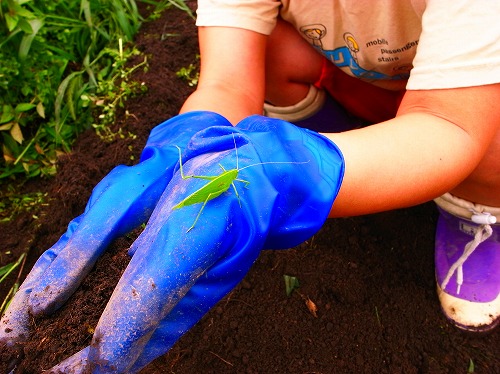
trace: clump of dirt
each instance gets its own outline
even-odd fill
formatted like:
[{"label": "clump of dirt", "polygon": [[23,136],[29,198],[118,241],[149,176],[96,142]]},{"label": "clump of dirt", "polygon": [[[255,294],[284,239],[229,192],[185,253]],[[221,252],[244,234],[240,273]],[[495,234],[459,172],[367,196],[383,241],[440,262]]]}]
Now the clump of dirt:
[{"label": "clump of dirt", "polygon": [[[152,374],[169,372],[187,373],[464,373],[472,366],[477,373],[500,373],[500,334],[496,331],[486,336],[466,335],[449,324],[441,312],[435,290],[433,255],[433,241],[437,212],[431,202],[416,207],[362,217],[329,220],[314,237],[296,248],[282,251],[263,251],[246,278],[216,306],[166,354],[147,366],[141,373]],[[136,137],[117,137],[112,143],[104,143],[90,130],[78,139],[73,152],[60,160],[58,175],[52,180],[32,181],[20,187],[20,191],[47,191],[51,206],[39,210],[35,219],[32,212],[18,216],[14,222],[0,225],[2,244],[1,265],[9,263],[29,247],[30,253],[22,277],[27,273],[38,256],[58,239],[71,219],[82,213],[93,187],[117,164],[134,164],[149,132],[154,126],[175,115],[192,89],[175,73],[195,62],[198,51],[194,21],[180,10],[170,9],[155,21],[144,24],[137,38],[137,45],[149,57],[149,71],[137,71],[135,79],[148,87],[147,94],[129,100],[119,112],[115,129]],[[32,338],[22,351],[24,358],[15,373],[40,373],[87,345],[100,314],[128,260],[126,252],[133,239],[132,235],[115,241],[71,300],[54,315],[37,321]],[[297,276],[301,287],[287,297],[283,275]],[[15,279],[11,278],[0,286],[0,295],[4,296]],[[309,299],[317,308],[316,317],[303,300]],[[0,372],[5,372],[6,357],[2,356]]]}]

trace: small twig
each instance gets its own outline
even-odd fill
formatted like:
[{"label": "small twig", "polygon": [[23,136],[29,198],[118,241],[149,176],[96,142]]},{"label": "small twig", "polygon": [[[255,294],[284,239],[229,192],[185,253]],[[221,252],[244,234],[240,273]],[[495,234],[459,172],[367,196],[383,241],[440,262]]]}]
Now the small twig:
[{"label": "small twig", "polygon": [[274,271],[281,263],[281,259],[278,259],[271,269],[271,271]]},{"label": "small twig", "polygon": [[253,308],[253,305],[250,304],[240,299],[234,298],[232,298],[227,300],[226,305],[230,302],[239,302],[244,304],[251,308]]},{"label": "small twig", "polygon": [[211,351],[208,352],[212,354],[227,364],[231,366],[235,366],[232,363],[222,358],[222,357],[215,353]]},{"label": "small twig", "polygon": [[311,240],[310,238],[309,249],[313,249],[314,247],[314,242],[315,236],[312,236]]},{"label": "small twig", "polygon": [[377,306],[375,306],[375,312],[379,327],[382,327],[381,321]]}]

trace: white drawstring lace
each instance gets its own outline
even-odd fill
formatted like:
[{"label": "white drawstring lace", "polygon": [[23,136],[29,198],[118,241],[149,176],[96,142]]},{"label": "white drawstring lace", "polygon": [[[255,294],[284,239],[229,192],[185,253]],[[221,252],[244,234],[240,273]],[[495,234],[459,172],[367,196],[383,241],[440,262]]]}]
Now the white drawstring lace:
[{"label": "white drawstring lace", "polygon": [[463,265],[468,258],[475,250],[480,244],[489,238],[492,234],[492,227],[488,224],[483,224],[479,226],[477,231],[472,241],[471,241],[465,245],[464,252],[450,268],[446,276],[441,285],[441,289],[444,290],[456,270],[457,273],[457,294],[459,294],[461,286],[463,283]]}]

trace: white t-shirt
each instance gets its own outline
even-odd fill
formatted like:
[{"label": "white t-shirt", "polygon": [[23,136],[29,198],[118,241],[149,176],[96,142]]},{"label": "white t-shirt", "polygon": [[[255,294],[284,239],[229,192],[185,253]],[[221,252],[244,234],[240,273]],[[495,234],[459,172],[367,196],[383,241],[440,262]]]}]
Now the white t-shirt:
[{"label": "white t-shirt", "polygon": [[404,89],[437,89],[476,86],[500,82],[500,0],[340,0],[322,1],[290,0],[286,1],[264,0],[198,0],[197,26],[222,26],[243,28],[267,35],[271,33],[279,16],[293,25],[310,44],[346,73],[381,87],[397,90]]}]

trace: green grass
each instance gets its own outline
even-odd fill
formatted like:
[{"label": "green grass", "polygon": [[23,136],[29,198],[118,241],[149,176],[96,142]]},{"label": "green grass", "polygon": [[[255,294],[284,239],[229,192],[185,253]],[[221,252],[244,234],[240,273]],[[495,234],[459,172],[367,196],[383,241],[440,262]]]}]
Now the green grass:
[{"label": "green grass", "polygon": [[6,185],[1,185],[0,196],[0,223],[8,223],[16,216],[20,213],[27,212],[32,212],[36,220],[36,213],[42,208],[49,205],[47,199],[47,193],[38,192],[26,193],[17,193],[18,188],[17,185],[10,184]]},{"label": "green grass", "polygon": [[14,283],[10,288],[7,294],[3,299],[0,305],[0,315],[2,315],[9,305],[12,298],[17,291],[20,285],[20,278],[26,257],[26,253],[22,253],[15,262],[10,263],[4,266],[0,267],[0,283],[2,283],[15,269],[20,268],[16,279]]},{"label": "green grass", "polygon": [[[144,20],[139,13],[135,0],[59,0],[39,2],[32,0],[7,0],[0,2],[0,145],[3,157],[0,163],[0,180],[19,178],[55,175],[57,157],[70,151],[72,143],[81,132],[93,126],[102,134],[108,135],[105,130],[114,121],[114,113],[127,97],[143,92],[146,88],[130,80],[130,74],[136,68],[147,68],[147,59],[132,67],[127,65],[129,58],[139,53],[133,46],[133,39]],[[173,6],[191,13],[183,0],[143,0],[152,10],[150,17],[155,18],[163,11]],[[102,116],[94,116],[97,110]]]},{"label": "green grass", "polygon": [[[199,76],[199,71],[197,67],[193,62],[192,64],[191,64],[187,67],[183,67],[178,71],[176,73],[177,76],[187,82],[187,83],[190,87],[194,87],[198,84]],[[195,59],[199,60],[200,56],[198,54]]]}]

